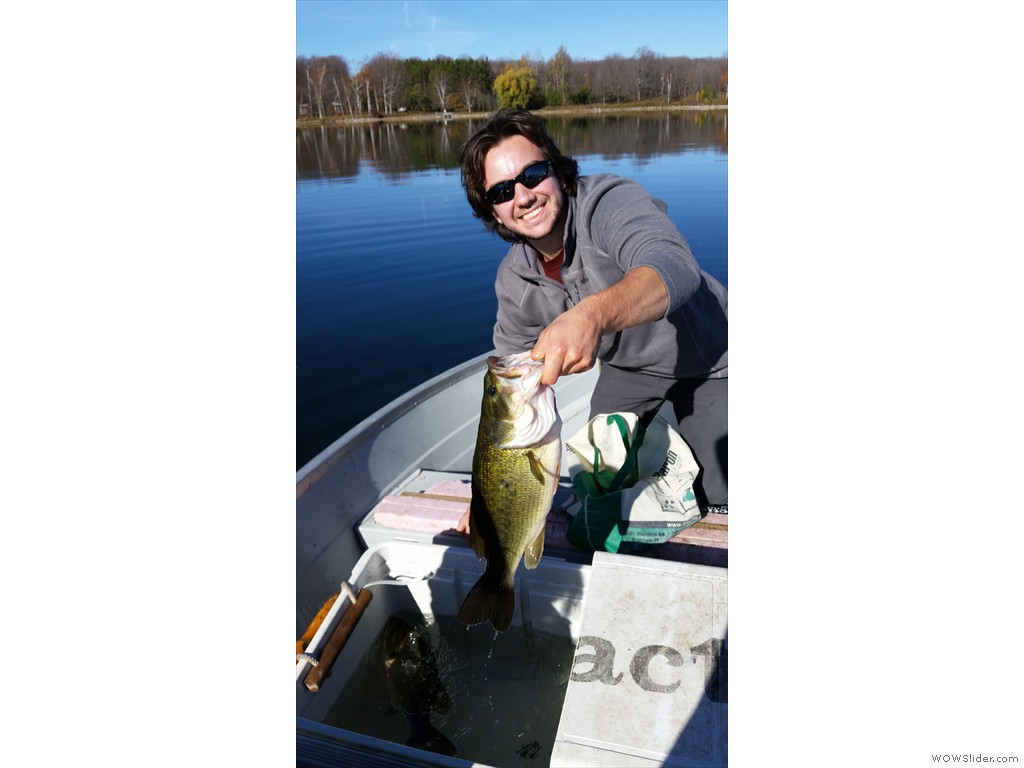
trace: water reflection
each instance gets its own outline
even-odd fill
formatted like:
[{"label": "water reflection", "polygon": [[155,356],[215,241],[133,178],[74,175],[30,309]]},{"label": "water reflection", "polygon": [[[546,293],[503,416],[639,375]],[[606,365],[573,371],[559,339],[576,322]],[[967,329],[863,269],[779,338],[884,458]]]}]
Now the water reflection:
[{"label": "water reflection", "polygon": [[[400,183],[411,173],[434,169],[451,169],[457,166],[458,149],[485,120],[480,118],[444,121],[397,123],[385,122],[300,129],[296,131],[297,176],[299,180],[355,178],[365,163],[393,183]],[[628,157],[638,164],[646,164],[663,155],[675,154],[685,149],[709,149],[724,155],[728,153],[727,111],[708,111],[612,114],[597,114],[584,117],[548,117],[548,132],[562,150],[574,156],[596,155],[609,159]]]}]

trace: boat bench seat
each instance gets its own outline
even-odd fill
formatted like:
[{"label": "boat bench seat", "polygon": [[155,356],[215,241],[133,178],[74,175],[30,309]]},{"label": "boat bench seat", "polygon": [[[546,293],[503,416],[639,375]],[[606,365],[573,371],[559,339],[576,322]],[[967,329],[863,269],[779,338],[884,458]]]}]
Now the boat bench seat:
[{"label": "boat bench seat", "polygon": [[[470,474],[425,470],[419,470],[400,484],[374,507],[358,528],[364,545],[369,547],[387,540],[408,539],[451,546],[469,546],[468,537],[455,530],[458,521],[469,507],[471,496]],[[651,547],[642,554],[646,557],[722,567],[727,567],[728,551],[728,515],[708,513],[700,521],[681,531],[666,543]],[[575,548],[565,536],[571,518],[563,511],[574,498],[571,484],[567,478],[562,478],[546,522],[544,556],[560,558],[572,562],[590,562],[593,553]]]}]

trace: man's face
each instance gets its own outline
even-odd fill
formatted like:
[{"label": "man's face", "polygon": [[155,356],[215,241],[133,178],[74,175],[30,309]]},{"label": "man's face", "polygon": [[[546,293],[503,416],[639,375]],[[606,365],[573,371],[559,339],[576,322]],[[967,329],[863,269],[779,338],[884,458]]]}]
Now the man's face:
[{"label": "man's face", "polygon": [[[545,253],[553,253],[562,247],[562,234],[566,196],[559,180],[552,169],[551,174],[533,189],[529,189],[523,184],[517,182],[513,198],[505,202],[492,205],[494,218],[514,233],[525,237]],[[526,167],[546,159],[540,149],[525,137],[515,135],[502,140],[489,151],[484,158],[485,191],[500,182],[516,178]]]}]

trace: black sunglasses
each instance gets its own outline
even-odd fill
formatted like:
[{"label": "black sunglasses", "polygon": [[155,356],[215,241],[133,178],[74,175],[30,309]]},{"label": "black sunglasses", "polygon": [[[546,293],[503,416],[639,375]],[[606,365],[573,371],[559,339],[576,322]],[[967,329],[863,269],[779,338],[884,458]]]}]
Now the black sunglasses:
[{"label": "black sunglasses", "polygon": [[536,187],[543,181],[548,178],[551,172],[551,161],[543,160],[532,164],[527,167],[517,176],[513,179],[503,181],[498,183],[485,192],[484,201],[491,205],[497,205],[511,200],[515,194],[515,185],[521,182],[528,190]]}]

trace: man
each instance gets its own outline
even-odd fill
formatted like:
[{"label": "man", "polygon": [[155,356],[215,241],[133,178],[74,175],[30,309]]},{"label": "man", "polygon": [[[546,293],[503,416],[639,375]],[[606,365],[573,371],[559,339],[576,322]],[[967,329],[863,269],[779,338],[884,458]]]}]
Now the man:
[{"label": "man", "polygon": [[727,512],[728,321],[726,288],[698,266],[685,239],[667,216],[665,204],[631,181],[611,174],[580,177],[577,161],[561,154],[538,117],[522,110],[501,110],[460,148],[461,179],[475,216],[512,245],[497,271],[496,290],[499,306],[492,340],[499,356],[532,349],[532,359],[544,361],[543,383],[552,384],[562,375],[583,372],[602,361],[589,415],[629,410],[649,424],[665,400],[671,401],[679,428],[701,468],[694,488],[702,508]]}]

